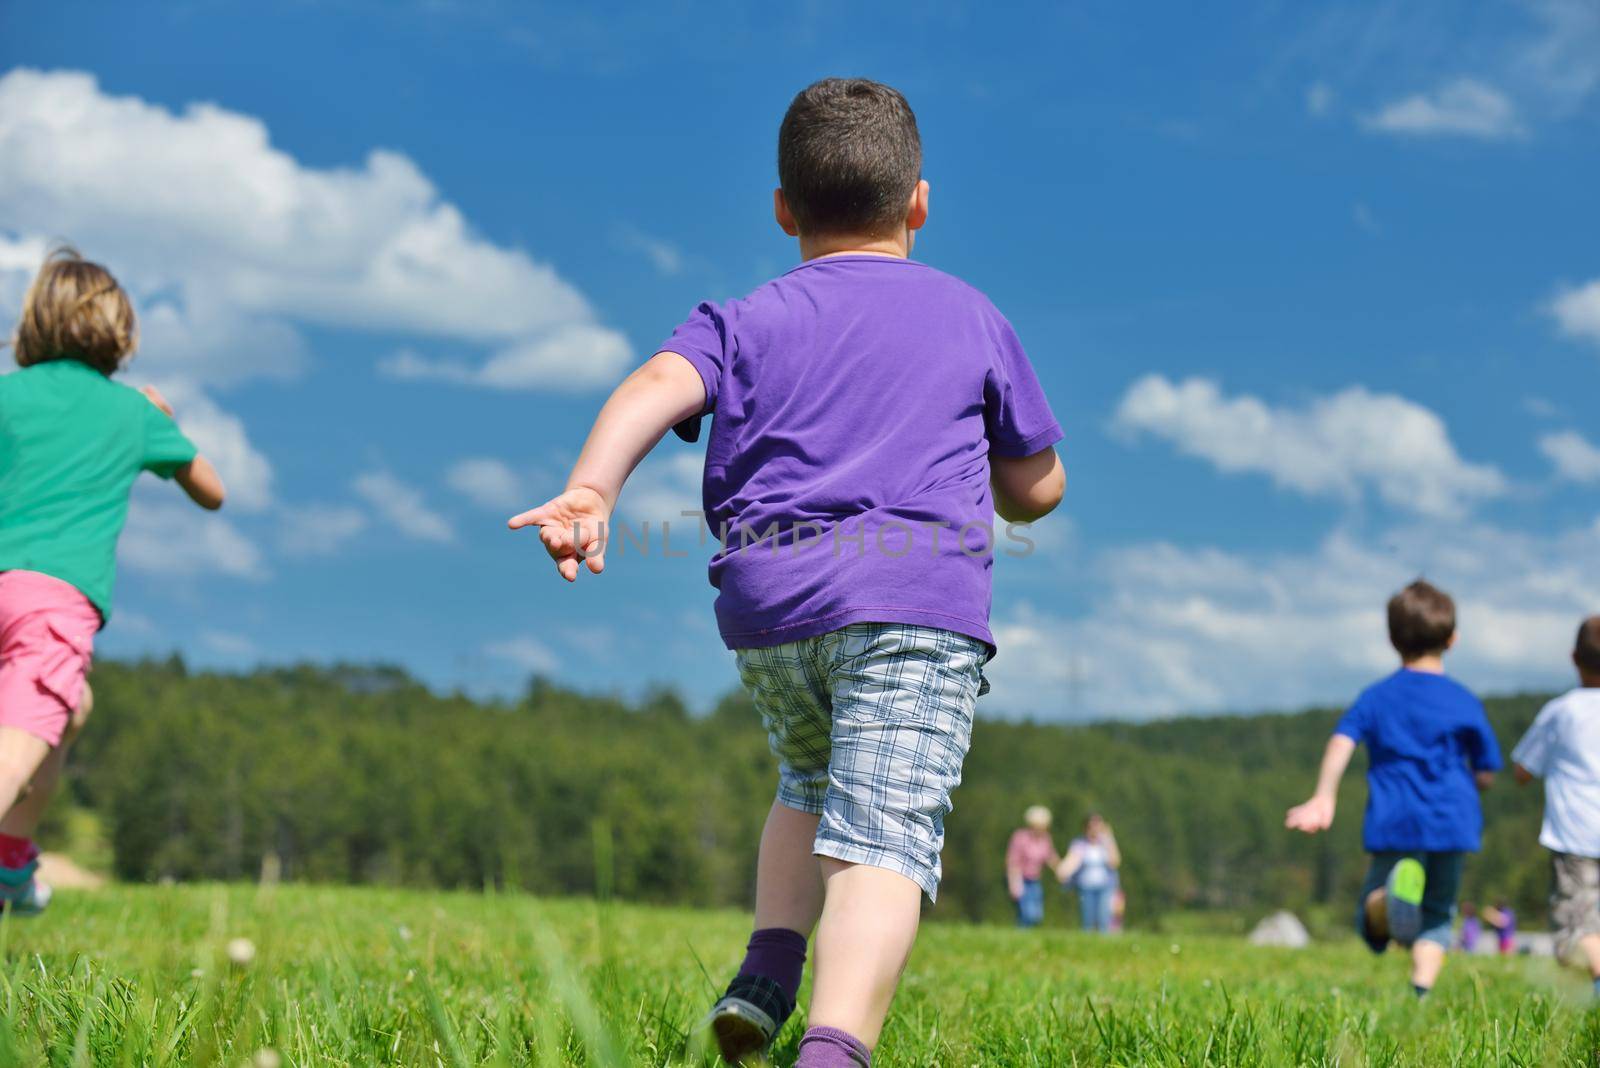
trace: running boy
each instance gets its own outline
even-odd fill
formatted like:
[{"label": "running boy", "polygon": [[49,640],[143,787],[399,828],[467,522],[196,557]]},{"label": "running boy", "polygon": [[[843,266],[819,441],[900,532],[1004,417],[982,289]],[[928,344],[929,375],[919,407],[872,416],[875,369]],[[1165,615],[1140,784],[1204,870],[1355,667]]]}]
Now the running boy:
[{"label": "running boy", "polygon": [[1552,854],[1553,887],[1550,905],[1558,958],[1569,961],[1580,950],[1593,980],[1596,996],[1600,997],[1600,735],[1600,733],[1600,616],[1593,616],[1581,624],[1572,656],[1580,686],[1546,704],[1512,753],[1513,773],[1519,785],[1541,776],[1545,781],[1546,804],[1540,841]]},{"label": "running boy", "polygon": [[760,843],[753,935],[743,965],[710,1017],[723,1056],[733,1064],[761,1054],[795,1007],[809,935],[816,928],[816,973],[808,1028],[799,1044],[801,1066],[867,1065],[915,937],[922,895],[938,891],[944,818],[960,774],[993,637],[989,627],[993,518],[1035,521],[1060,503],[1065,477],[1053,446],[1062,435],[1014,330],[981,292],[907,257],[930,212],[917,121],[901,93],[866,79],[826,79],[797,94],[780,125],[775,220],[799,245],[801,264],[742,299],[701,306],[606,402],[561,496],[510,521],[512,528],[534,525],[564,578],[604,569],[604,530],[629,472],[670,427],[694,441],[703,415],[713,414],[703,485],[706,520],[724,544],[709,565],[720,631],[761,714],[779,765],[779,786]]},{"label": "running boy", "polygon": [[92,707],[86,678],[95,635],[110,617],[116,543],[126,517],[130,488],[141,470],[176,480],[196,503],[211,510],[222,506],[224,492],[219,477],[174,424],[170,408],[153,386],[140,391],[110,381],[136,348],[136,323],[129,300],[109,272],[66,248],[51,254],[26,294],[13,343],[19,371],[0,377],[0,907],[13,914],[33,915],[47,906],[51,890],[35,878],[38,854],[32,837],[61,772],[67,749]]},{"label": "running boy", "polygon": [[1421,998],[1433,988],[1451,941],[1454,909],[1465,854],[1480,847],[1482,820],[1478,791],[1488,789],[1501,762],[1497,742],[1478,699],[1444,674],[1443,655],[1456,641],[1455,605],[1448,595],[1420,579],[1388,601],[1388,635],[1402,662],[1400,670],[1366,689],[1340,720],[1327,744],[1314,796],[1288,811],[1285,826],[1311,834],[1329,828],[1334,818],[1338,785],[1358,744],[1365,743],[1369,750],[1368,796],[1363,839],[1371,861],[1357,908],[1357,926],[1374,952],[1383,953],[1390,939],[1411,949],[1413,991]]}]

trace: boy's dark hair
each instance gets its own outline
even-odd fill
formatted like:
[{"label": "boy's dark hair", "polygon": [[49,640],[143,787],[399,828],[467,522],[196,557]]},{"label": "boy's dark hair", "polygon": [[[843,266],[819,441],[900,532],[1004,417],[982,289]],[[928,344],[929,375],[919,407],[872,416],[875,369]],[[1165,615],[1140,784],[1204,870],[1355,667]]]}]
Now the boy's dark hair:
[{"label": "boy's dark hair", "polygon": [[1447,649],[1456,627],[1456,612],[1454,603],[1450,596],[1424,580],[1418,579],[1393,596],[1388,603],[1387,610],[1390,641],[1403,660],[1410,661],[1427,655],[1441,653]]},{"label": "boy's dark hair", "polygon": [[905,217],[906,205],[921,176],[922,152],[915,116],[903,95],[887,85],[861,78],[827,78],[814,83],[795,96],[780,126],[778,153],[779,180],[786,200],[802,234],[878,234],[894,229]]},{"label": "boy's dark hair", "polygon": [[1579,627],[1573,655],[1574,662],[1581,671],[1592,676],[1600,676],[1600,615],[1588,617]]}]

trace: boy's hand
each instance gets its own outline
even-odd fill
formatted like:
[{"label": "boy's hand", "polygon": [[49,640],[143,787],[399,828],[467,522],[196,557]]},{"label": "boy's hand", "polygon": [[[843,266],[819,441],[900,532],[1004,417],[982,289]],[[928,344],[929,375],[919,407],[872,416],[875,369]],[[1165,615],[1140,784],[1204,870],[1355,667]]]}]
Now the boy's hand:
[{"label": "boy's hand", "polygon": [[603,571],[605,542],[610,509],[603,497],[595,490],[580,486],[569,489],[541,506],[512,517],[507,524],[513,530],[529,526],[539,526],[541,539],[563,578],[570,582],[575,581],[582,564],[586,564],[591,572],[598,575]]},{"label": "boy's hand", "polygon": [[1319,795],[1313,797],[1304,803],[1288,810],[1285,821],[1286,828],[1312,834],[1327,830],[1331,826],[1335,814],[1336,804],[1335,799]]},{"label": "boy's hand", "polygon": [[154,385],[147,385],[140,388],[140,392],[155,406],[170,418],[175,418],[174,411],[171,405]]}]

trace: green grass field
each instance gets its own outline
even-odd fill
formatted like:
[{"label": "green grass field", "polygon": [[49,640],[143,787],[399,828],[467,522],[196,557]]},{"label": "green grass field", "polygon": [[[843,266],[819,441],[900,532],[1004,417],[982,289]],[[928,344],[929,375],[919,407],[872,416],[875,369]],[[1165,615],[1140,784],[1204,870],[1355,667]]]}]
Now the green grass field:
[{"label": "green grass field", "polygon": [[[61,893],[45,918],[1,924],[0,1063],[73,1065],[701,1064],[692,1028],[742,949],[748,919],[740,914],[489,896],[354,889],[205,887],[119,887],[91,894]],[[925,927],[875,1063],[881,1065],[1595,1065],[1600,1044],[1600,1013],[1587,1013],[1588,983],[1539,959],[1453,961],[1429,1003],[1413,1002],[1399,955],[1374,960],[1352,940],[1299,952],[1251,949],[1236,939],[1136,932],[1117,938],[932,924]],[[792,1023],[777,1050],[777,1064],[791,1063],[799,1028]]]}]

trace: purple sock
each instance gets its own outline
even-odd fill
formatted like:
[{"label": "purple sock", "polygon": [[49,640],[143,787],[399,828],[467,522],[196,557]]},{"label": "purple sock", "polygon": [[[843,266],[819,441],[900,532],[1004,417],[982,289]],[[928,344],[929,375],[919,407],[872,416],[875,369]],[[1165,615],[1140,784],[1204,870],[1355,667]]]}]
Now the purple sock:
[{"label": "purple sock", "polygon": [[786,928],[766,928],[753,932],[747,947],[747,953],[739,970],[739,975],[756,975],[770,980],[782,988],[792,1002],[797,998],[802,978],[808,942],[804,935]]},{"label": "purple sock", "polygon": [[843,1030],[826,1027],[810,1027],[801,1039],[795,1068],[870,1068],[872,1052],[856,1038]]}]

